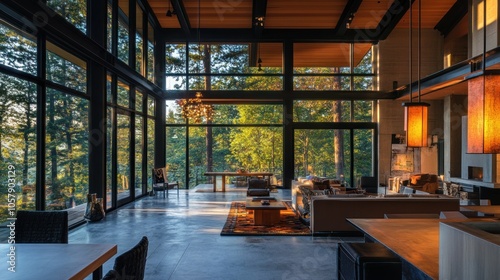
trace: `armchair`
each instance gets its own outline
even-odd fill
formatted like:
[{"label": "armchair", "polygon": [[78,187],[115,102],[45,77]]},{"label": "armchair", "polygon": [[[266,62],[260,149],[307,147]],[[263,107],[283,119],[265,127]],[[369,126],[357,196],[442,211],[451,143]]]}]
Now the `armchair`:
[{"label": "armchair", "polygon": [[179,185],[178,181],[172,182],[168,182],[167,173],[166,168],[154,168],[152,171],[152,190],[155,194],[160,191],[164,191],[164,198],[165,196],[165,191],[166,193],[167,198],[168,196],[168,190],[173,189],[177,189],[177,196],[179,196]]}]

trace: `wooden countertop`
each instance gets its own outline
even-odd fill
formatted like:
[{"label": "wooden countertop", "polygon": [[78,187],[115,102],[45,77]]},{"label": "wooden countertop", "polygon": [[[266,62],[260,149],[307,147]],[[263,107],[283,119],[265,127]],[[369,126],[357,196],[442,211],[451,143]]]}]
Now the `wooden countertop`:
[{"label": "wooden countertop", "polygon": [[439,227],[440,219],[348,219],[348,221],[360,230],[371,237],[378,242],[384,245],[389,249],[433,279],[439,279]]},{"label": "wooden countertop", "polygon": [[461,208],[463,208],[467,210],[480,212],[481,213],[488,214],[496,216],[500,216],[500,205],[479,205],[477,206],[461,206]]}]

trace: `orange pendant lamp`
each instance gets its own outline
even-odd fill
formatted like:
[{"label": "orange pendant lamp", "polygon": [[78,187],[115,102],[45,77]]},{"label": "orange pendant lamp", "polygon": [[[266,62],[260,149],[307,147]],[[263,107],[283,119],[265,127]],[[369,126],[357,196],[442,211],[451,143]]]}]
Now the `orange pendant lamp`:
[{"label": "orange pendant lamp", "polygon": [[412,91],[412,19],[413,15],[412,10],[412,1],[409,0],[410,8],[410,23],[409,30],[410,34],[409,49],[410,54],[409,61],[410,85],[409,84],[410,100],[411,101],[403,103],[405,110],[405,119],[406,141],[407,147],[424,147],[428,146],[428,108],[430,104],[421,101],[420,93],[421,93],[420,73],[421,67],[421,0],[419,0],[419,13],[418,36],[418,102],[412,102]]},{"label": "orange pendant lamp", "polygon": [[467,77],[468,81],[468,110],[467,153],[488,154],[493,154],[500,153],[500,110],[498,106],[500,103],[500,75],[498,71],[486,70],[486,4],[483,0],[483,45],[482,70]]},{"label": "orange pendant lamp", "polygon": [[405,115],[407,142],[408,147],[428,147],[428,108],[430,104],[423,102],[408,102],[403,104],[405,107]]},{"label": "orange pendant lamp", "polygon": [[467,153],[492,154],[500,153],[500,109],[497,104],[500,104],[500,75],[496,73],[481,72],[477,77],[470,78],[468,82],[468,117],[467,146]]}]

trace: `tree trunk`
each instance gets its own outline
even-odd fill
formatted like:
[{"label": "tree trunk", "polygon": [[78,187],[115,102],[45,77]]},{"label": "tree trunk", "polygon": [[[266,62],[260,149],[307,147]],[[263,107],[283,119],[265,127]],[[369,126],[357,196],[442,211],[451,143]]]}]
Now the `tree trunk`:
[{"label": "tree trunk", "polygon": [[65,119],[65,136],[68,149],[67,154],[67,158],[69,165],[69,184],[70,188],[75,186],[74,175],[74,160],[70,157],[72,157],[73,148],[72,150],[71,126],[70,125],[72,122],[73,115],[69,105],[67,99],[64,99],[64,107],[66,110],[68,114],[68,118]]},{"label": "tree trunk", "polygon": [[[206,129],[206,149],[207,171],[213,171],[213,134],[211,126],[207,126]],[[204,43],[203,50],[203,66],[206,74],[205,79],[205,90],[211,90],[211,80],[209,75],[211,72],[210,61],[211,63],[210,52],[210,45]],[[210,125],[212,122],[209,120],[207,120],[207,124]]]},{"label": "tree trunk", "polygon": [[[334,158],[335,162],[336,178],[342,178],[344,175],[344,147],[344,142],[343,131],[339,129],[334,129]],[[339,122],[342,113],[341,108],[341,101],[333,101],[332,108],[332,114],[335,122]]]},{"label": "tree trunk", "polygon": [[[336,129],[334,132],[334,137],[333,141],[334,147],[334,158],[335,162],[336,178],[343,178],[345,174],[344,159],[344,139],[342,130]],[[337,123],[341,121],[342,113],[342,101],[333,101],[332,106],[332,112],[333,122]],[[333,90],[341,90],[341,84],[340,86],[341,81],[340,77],[336,76],[333,80]],[[340,73],[339,69],[335,69],[334,73]]]},{"label": "tree trunk", "polygon": [[22,185],[24,186],[28,184],[28,177],[29,157],[28,158],[29,151],[29,134],[31,127],[31,123],[30,112],[31,114],[30,105],[30,101],[29,94],[30,94],[28,91],[28,97],[26,103],[26,127],[23,132],[24,142],[24,151],[23,162],[22,181]]},{"label": "tree trunk", "polygon": [[59,188],[57,180],[57,158],[56,141],[55,122],[54,118],[55,110],[54,97],[53,93],[48,95],[49,103],[49,107],[47,113],[49,116],[49,121],[47,127],[47,133],[49,137],[50,149],[49,147],[50,152],[50,156],[49,156],[51,164],[50,177],[50,183],[52,187],[52,191],[53,195],[59,192]]}]

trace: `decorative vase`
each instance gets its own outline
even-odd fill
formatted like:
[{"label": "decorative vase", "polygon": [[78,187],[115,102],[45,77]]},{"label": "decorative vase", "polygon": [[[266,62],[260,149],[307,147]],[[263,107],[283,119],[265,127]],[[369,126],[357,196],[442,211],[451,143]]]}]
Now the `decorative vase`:
[{"label": "decorative vase", "polygon": [[87,205],[84,217],[87,220],[92,222],[102,220],[105,216],[105,212],[102,198],[97,198],[97,193],[92,193],[94,194],[88,194],[87,197]]}]

